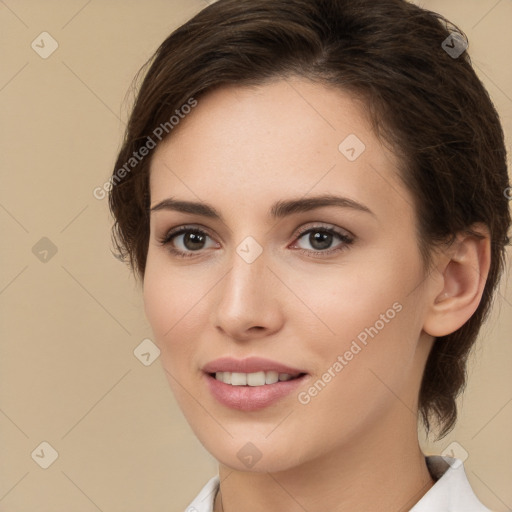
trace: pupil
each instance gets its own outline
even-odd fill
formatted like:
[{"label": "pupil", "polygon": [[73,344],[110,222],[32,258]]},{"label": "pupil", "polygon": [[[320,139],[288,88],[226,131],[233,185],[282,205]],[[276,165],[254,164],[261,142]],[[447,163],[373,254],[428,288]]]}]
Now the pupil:
[{"label": "pupil", "polygon": [[313,247],[318,250],[324,249],[328,248],[331,244],[333,235],[329,233],[323,232],[316,232],[310,234],[310,242]]},{"label": "pupil", "polygon": [[189,233],[185,235],[184,240],[184,245],[190,250],[196,249],[200,249],[202,245],[203,243],[204,245],[204,239],[203,235],[196,233]]}]

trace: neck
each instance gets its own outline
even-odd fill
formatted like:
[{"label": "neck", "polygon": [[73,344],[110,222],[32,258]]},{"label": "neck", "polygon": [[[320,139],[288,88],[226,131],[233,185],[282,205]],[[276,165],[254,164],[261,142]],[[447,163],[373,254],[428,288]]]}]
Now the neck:
[{"label": "neck", "polygon": [[418,443],[416,424],[407,426],[408,430],[397,428],[396,417],[383,422],[380,426],[381,435],[376,436],[374,431],[367,433],[298,466],[277,472],[251,472],[234,470],[220,463],[219,470],[221,485],[215,501],[214,512],[232,512],[240,510],[247,512],[302,512],[306,510],[329,510],[333,512],[365,512],[372,510],[395,512],[404,512],[410,510],[434,484]]}]

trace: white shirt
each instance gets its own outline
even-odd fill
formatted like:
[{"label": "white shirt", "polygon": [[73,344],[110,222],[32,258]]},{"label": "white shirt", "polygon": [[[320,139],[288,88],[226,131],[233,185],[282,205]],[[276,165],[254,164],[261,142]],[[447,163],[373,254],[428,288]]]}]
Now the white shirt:
[{"label": "white shirt", "polygon": [[[425,456],[428,469],[435,483],[421,499],[409,512],[492,512],[478,500],[471,487],[464,470],[463,463],[459,459],[440,456]],[[213,512],[214,499],[219,488],[219,476],[217,475],[210,479],[187,508],[185,512]]]}]

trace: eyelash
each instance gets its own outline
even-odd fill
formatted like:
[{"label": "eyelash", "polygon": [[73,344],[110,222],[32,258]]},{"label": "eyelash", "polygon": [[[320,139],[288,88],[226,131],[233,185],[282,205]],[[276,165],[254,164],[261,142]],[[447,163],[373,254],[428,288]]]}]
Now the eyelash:
[{"label": "eyelash", "polygon": [[[353,238],[331,227],[317,226],[313,226],[300,229],[296,237],[297,240],[301,238],[308,233],[315,232],[329,233],[338,237],[342,243],[338,246],[332,249],[328,249],[323,251],[316,251],[304,249],[294,249],[303,254],[314,257],[330,255],[334,253],[338,253],[348,249],[350,245],[354,242]],[[163,246],[168,246],[168,250],[174,255],[181,258],[186,258],[195,256],[199,251],[182,252],[172,247],[171,243],[173,239],[182,234],[191,233],[207,236],[211,238],[207,232],[196,227],[188,226],[182,226],[168,232],[162,237],[158,239],[159,244]]]}]

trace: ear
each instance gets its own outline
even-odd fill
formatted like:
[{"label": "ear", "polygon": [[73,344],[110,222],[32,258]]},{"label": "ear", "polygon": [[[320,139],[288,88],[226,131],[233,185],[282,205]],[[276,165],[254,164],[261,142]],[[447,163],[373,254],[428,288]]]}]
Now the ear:
[{"label": "ear", "polygon": [[437,269],[441,278],[433,280],[433,284],[423,328],[424,331],[434,337],[444,336],[452,333],[462,326],[475,312],[480,302],[490,268],[490,237],[488,229],[485,225],[479,223],[472,226],[471,230],[482,237],[464,233],[459,234],[453,244],[440,256]]}]

